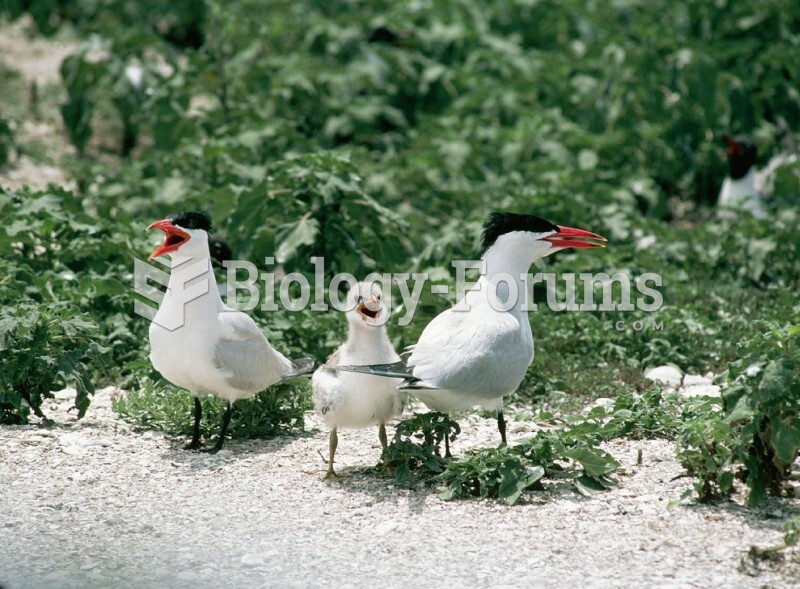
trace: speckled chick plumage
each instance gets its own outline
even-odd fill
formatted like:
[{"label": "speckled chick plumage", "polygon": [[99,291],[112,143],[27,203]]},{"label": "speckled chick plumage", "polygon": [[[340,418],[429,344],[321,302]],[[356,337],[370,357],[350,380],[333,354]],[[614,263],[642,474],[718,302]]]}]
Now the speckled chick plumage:
[{"label": "speckled chick plumage", "polygon": [[359,373],[336,371],[336,365],[364,365],[396,362],[400,359],[388,338],[385,325],[388,311],[382,304],[380,287],[376,284],[359,283],[350,294],[347,316],[349,325],[348,338],[312,376],[314,406],[330,428],[360,428],[384,423],[402,413],[407,397],[407,393],[397,390],[397,385],[403,380]]}]

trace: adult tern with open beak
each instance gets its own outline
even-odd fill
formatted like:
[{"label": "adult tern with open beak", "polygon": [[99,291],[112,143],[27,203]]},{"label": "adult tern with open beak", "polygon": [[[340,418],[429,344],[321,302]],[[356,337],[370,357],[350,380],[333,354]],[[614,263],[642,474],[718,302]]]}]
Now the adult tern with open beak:
[{"label": "adult tern with open beak", "polygon": [[[381,365],[340,367],[339,369],[404,379],[399,388],[410,392],[433,410],[444,412],[465,410],[475,406],[497,412],[497,420],[502,442],[506,443],[506,425],[502,410],[504,397],[517,389],[533,359],[534,343],[527,313],[523,308],[526,293],[524,281],[530,267],[536,260],[565,249],[604,247],[601,243],[605,238],[585,230],[555,225],[539,217],[509,213],[492,213],[485,224],[483,234],[483,272],[480,279],[458,304],[435,317],[426,327],[405,361]],[[449,442],[446,438],[446,449],[449,456]]]},{"label": "adult tern with open beak", "polygon": [[164,231],[165,241],[152,252],[150,258],[171,254],[172,266],[166,294],[149,328],[150,358],[154,368],[173,384],[186,389],[194,396],[195,406],[193,438],[186,449],[200,448],[200,423],[202,412],[199,396],[206,394],[217,396],[227,401],[218,441],[209,451],[214,453],[222,448],[235,401],[250,397],[274,384],[308,373],[313,369],[313,361],[309,358],[290,360],[272,347],[252,318],[223,304],[211,266],[208,233],[211,228],[210,218],[204,212],[174,212],[164,219],[151,224],[148,228]]}]

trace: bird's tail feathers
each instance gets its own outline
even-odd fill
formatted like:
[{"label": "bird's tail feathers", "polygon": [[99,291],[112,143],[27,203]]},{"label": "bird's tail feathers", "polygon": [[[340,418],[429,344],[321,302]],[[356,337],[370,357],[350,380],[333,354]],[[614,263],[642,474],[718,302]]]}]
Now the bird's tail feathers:
[{"label": "bird's tail feathers", "polygon": [[417,380],[409,370],[404,360],[402,360],[393,363],[385,364],[361,365],[346,365],[334,366],[335,370],[360,373],[391,378],[402,378],[408,380]]},{"label": "bird's tail feathers", "polygon": [[417,379],[408,379],[396,387],[400,390],[440,390],[438,387]]},{"label": "bird's tail feathers", "polygon": [[283,382],[289,380],[311,373],[315,367],[315,363],[313,358],[307,357],[296,359],[290,359],[292,366],[292,370],[281,377],[280,382]]}]

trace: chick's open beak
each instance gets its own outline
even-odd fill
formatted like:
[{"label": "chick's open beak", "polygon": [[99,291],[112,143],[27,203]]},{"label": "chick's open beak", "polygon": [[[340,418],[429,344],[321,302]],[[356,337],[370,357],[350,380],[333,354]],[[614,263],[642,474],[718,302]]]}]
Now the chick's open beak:
[{"label": "chick's open beak", "polygon": [[174,252],[190,239],[190,235],[178,227],[174,225],[170,219],[164,219],[155,222],[148,226],[146,230],[159,229],[165,233],[165,239],[164,243],[154,249],[148,259],[152,259],[168,253]]},{"label": "chick's open beak", "polygon": [[371,296],[367,301],[360,302],[357,311],[366,319],[370,319],[374,320],[377,319],[381,311],[381,303],[375,296]]}]

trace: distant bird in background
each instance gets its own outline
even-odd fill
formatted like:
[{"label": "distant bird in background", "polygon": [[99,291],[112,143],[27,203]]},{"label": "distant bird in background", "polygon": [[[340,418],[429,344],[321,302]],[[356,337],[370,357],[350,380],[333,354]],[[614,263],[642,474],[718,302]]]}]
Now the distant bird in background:
[{"label": "distant bird in background", "polygon": [[718,205],[723,208],[744,210],[761,219],[765,218],[767,214],[764,205],[765,199],[769,199],[773,195],[775,174],[779,167],[796,161],[796,154],[783,152],[771,158],[767,165],[761,170],[756,169],[757,149],[753,142],[749,137],[742,135],[734,137],[726,135],[725,140],[727,147],[726,155],[729,163],[729,174],[725,179],[719,194]]},{"label": "distant bird in background", "polygon": [[[209,247],[211,258],[211,263],[215,269],[223,269],[225,262],[233,260],[233,253],[230,245],[222,235],[215,233],[209,237]],[[227,297],[227,283],[222,283],[218,285],[218,290],[222,298]]]},{"label": "distant bird in background", "polygon": [[400,360],[387,335],[385,324],[389,311],[383,306],[380,286],[375,283],[359,283],[348,295],[350,309],[346,314],[349,325],[348,338],[312,376],[314,406],[331,429],[329,440],[329,454],[328,467],[325,479],[335,478],[334,458],[338,442],[338,429],[343,428],[360,428],[372,425],[378,425],[383,460],[388,445],[385,425],[387,421],[403,412],[408,393],[396,389],[401,380],[351,372],[339,372],[336,367],[345,364],[391,364]]},{"label": "distant bird in background", "polygon": [[[482,258],[486,272],[458,304],[435,317],[426,327],[405,361],[369,366],[341,366],[340,369],[393,378],[405,378],[398,389],[410,392],[433,410],[444,412],[464,410],[477,406],[497,413],[497,422],[502,442],[506,443],[506,424],[503,414],[503,397],[516,391],[534,357],[534,343],[527,313],[523,308],[526,290],[522,279],[536,260],[563,249],[602,247],[603,237],[584,230],[555,225],[539,217],[509,213],[492,213],[484,225]],[[449,441],[446,437],[446,451],[449,456]]]},{"label": "distant bird in background", "polygon": [[726,135],[725,140],[728,146],[726,154],[729,162],[729,173],[723,183],[719,196],[718,203],[720,207],[741,209],[749,212],[758,218],[763,218],[766,214],[763,207],[761,188],[757,185],[756,164],[757,150],[754,143],[748,138],[743,136],[731,137]]},{"label": "distant bird in background", "polygon": [[[150,357],[153,367],[172,383],[189,391],[195,398],[194,433],[187,449],[200,448],[200,423],[202,412],[199,396],[205,394],[219,396],[227,401],[227,408],[223,416],[219,438],[210,452],[217,452],[222,448],[232,412],[232,405],[236,400],[248,398],[274,384],[311,372],[314,362],[309,358],[290,360],[272,347],[252,318],[223,304],[211,266],[208,233],[211,228],[210,218],[204,212],[174,212],[164,219],[151,224],[148,228],[164,231],[165,241],[152,252],[150,259],[171,253],[172,265],[167,291],[149,329]],[[193,285],[202,284],[204,278],[208,287],[193,298],[186,296],[187,281]]]},{"label": "distant bird in background", "polygon": [[216,233],[208,237],[208,241],[212,264],[217,268],[221,268],[224,267],[224,262],[232,260],[233,256],[232,248],[226,240],[221,234]]}]

